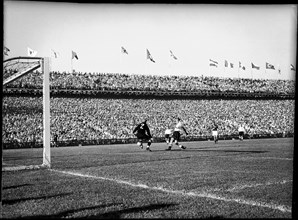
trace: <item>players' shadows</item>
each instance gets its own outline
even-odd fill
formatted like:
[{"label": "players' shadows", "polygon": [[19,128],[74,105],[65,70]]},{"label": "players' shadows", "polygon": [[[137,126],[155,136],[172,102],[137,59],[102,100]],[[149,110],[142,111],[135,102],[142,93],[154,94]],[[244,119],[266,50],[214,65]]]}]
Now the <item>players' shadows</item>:
[{"label": "players' shadows", "polygon": [[[101,167],[108,166],[106,167],[111,166],[116,166],[123,165],[136,164],[141,163],[154,162],[165,161],[172,160],[185,159],[189,159],[192,157],[190,156],[185,156],[183,157],[167,158],[163,158],[161,157],[160,159],[150,160],[151,159],[145,160],[132,161],[124,162],[117,162],[117,161],[113,163],[108,164],[104,164],[100,165]],[[91,166],[94,167],[94,166],[95,165]],[[81,169],[81,166],[80,167]]]},{"label": "players' shadows", "polygon": [[23,184],[21,185],[10,186],[4,187],[3,186],[3,190],[8,189],[13,189],[26,186],[31,186],[34,184]]},{"label": "players' shadows", "polygon": [[200,148],[188,148],[185,150],[177,149],[173,149],[170,151],[185,151],[192,152],[190,151],[197,152],[217,152],[234,153],[244,153],[249,154],[254,153],[258,154],[259,153],[268,153],[269,151],[252,150],[251,151],[241,150],[226,150],[216,149],[212,150],[210,149],[208,150]]},{"label": "players' shadows", "polygon": [[[145,211],[152,210],[167,208],[172,206],[176,206],[178,204],[154,204],[152,205],[137,207],[129,208],[120,210],[108,212],[100,214],[88,216],[88,218],[94,218],[98,219],[107,218],[114,218],[118,219],[121,218],[121,214],[129,213],[133,213]],[[93,206],[82,208],[60,212],[56,214],[52,215],[40,215],[23,217],[18,219],[45,219],[52,218],[50,219],[57,218],[64,218],[75,213],[89,210],[98,209],[104,209],[104,208],[116,206],[123,205],[122,203],[112,203],[108,204],[101,205],[95,206]],[[82,216],[81,218],[87,218],[83,216]]]},{"label": "players' shadows", "polygon": [[49,196],[33,197],[18,199],[7,200],[3,200],[2,203],[4,205],[11,205],[16,203],[23,202],[30,200],[48,199],[51,198],[66,196],[73,194],[71,193],[63,193],[61,194]]},{"label": "players' shadows", "polygon": [[8,161],[14,161],[18,160],[31,159],[29,160],[35,159],[39,159],[43,157],[41,156],[30,156],[23,155],[19,156],[4,156],[4,160],[5,162]]},{"label": "players' shadows", "polygon": [[106,218],[119,219],[121,218],[121,214],[132,213],[142,212],[147,211],[161,209],[172,207],[177,205],[178,204],[174,204],[170,203],[172,204],[154,204],[145,206],[129,208],[117,211],[113,211],[102,214],[95,216],[97,218]]}]

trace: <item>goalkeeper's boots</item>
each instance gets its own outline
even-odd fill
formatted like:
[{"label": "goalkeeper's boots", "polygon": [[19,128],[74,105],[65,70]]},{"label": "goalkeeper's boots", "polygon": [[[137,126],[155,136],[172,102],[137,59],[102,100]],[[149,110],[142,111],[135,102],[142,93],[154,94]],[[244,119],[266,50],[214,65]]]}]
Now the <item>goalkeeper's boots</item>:
[{"label": "goalkeeper's boots", "polygon": [[166,151],[170,151],[171,150],[171,146],[169,145],[167,149],[166,150]]},{"label": "goalkeeper's boots", "polygon": [[137,144],[142,150],[143,148],[143,143],[139,141],[138,140]]},{"label": "goalkeeper's boots", "polygon": [[182,149],[186,149],[186,147],[182,145],[180,145],[181,150]]}]

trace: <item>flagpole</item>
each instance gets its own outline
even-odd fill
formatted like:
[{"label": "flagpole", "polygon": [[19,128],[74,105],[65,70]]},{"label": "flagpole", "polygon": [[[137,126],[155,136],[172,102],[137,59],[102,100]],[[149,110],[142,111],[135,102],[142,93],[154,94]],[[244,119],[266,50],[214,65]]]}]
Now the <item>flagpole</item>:
[{"label": "flagpole", "polygon": [[209,62],[209,66],[208,64],[209,73],[209,77],[211,73],[210,68],[210,59]]},{"label": "flagpole", "polygon": [[50,71],[51,73],[52,67],[52,59],[53,61],[52,57],[52,53],[50,51],[49,61],[49,65]]},{"label": "flagpole", "polygon": [[238,66],[238,80],[239,78],[239,64]]},{"label": "flagpole", "polygon": [[146,64],[146,69],[145,74],[148,74],[147,70],[148,72],[148,60],[147,62],[148,58],[147,55],[148,57],[147,52],[147,48],[146,50],[146,62],[145,60]]},{"label": "flagpole", "polygon": [[73,73],[73,61],[72,60],[73,60],[71,56],[71,74]]},{"label": "flagpole", "polygon": [[122,48],[120,48],[119,60],[120,68],[124,69],[123,68],[123,64],[122,59],[121,55],[122,57]]},{"label": "flagpole", "polygon": [[169,70],[169,74],[172,75],[171,68],[171,59],[170,61],[171,57],[170,59],[171,54],[168,58],[168,62]]},{"label": "flagpole", "polygon": [[253,71],[251,67],[251,76],[253,80]]}]

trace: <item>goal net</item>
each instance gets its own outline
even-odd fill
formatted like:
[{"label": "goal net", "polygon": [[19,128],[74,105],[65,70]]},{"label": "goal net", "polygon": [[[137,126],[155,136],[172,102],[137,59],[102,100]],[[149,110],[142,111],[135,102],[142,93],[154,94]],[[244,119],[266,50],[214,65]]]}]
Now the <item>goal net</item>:
[{"label": "goal net", "polygon": [[[51,168],[50,135],[50,109],[49,62],[49,57],[15,57],[3,61],[3,89],[2,122],[2,171],[6,171],[28,169]],[[26,96],[20,90],[29,88],[22,88],[22,80],[31,80],[34,74],[41,74],[43,95],[42,97],[34,96]],[[20,92],[10,92],[17,89]],[[33,79],[32,83],[37,83]]]}]

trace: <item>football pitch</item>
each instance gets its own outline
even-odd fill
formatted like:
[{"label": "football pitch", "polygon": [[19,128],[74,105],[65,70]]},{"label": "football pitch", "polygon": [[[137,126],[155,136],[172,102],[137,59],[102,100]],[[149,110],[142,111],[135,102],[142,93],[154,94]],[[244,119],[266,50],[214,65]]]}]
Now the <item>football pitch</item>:
[{"label": "football pitch", "polygon": [[[167,143],[155,143],[151,145],[152,152],[141,149],[135,144],[88,146],[60,147],[51,149],[52,169],[8,171],[2,171],[2,218],[9,218],[151,218],[292,218],[293,166],[294,138],[273,138],[271,139],[230,140],[220,141],[216,144],[212,141],[188,142],[180,142],[188,148],[183,150],[174,145],[171,151],[165,151]],[[20,149],[18,150],[3,150],[3,167],[15,165],[29,165],[42,163],[42,149]]]}]

